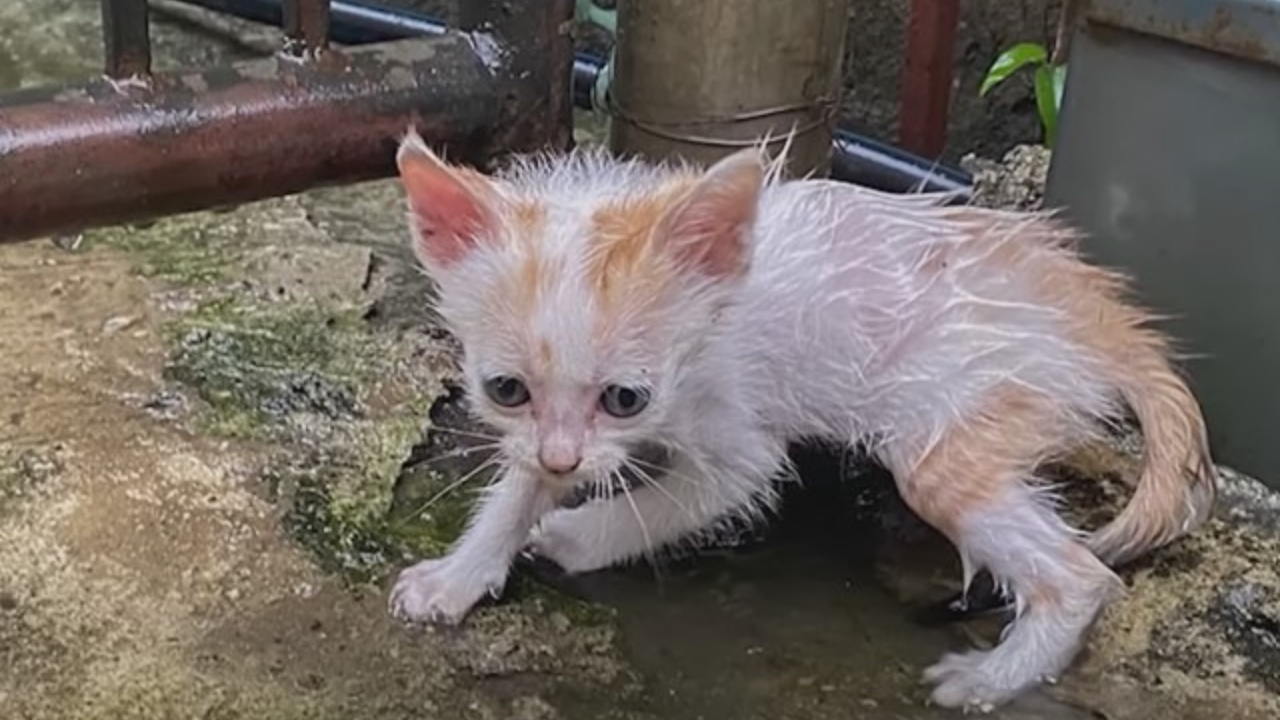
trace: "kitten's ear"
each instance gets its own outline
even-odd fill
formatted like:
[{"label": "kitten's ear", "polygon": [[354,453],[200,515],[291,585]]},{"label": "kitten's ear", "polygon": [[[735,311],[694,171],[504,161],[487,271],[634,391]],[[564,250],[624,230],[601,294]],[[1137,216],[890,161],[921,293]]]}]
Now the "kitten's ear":
[{"label": "kitten's ear", "polygon": [[750,257],[749,235],[756,217],[757,203],[767,170],[759,150],[753,148],[734,153],[711,166],[692,188],[665,213],[658,227],[659,240],[676,253],[677,261],[714,278],[728,278],[740,275],[747,269]]},{"label": "kitten's ear", "polygon": [[400,179],[407,196],[410,211],[415,254],[428,270],[445,269],[465,257],[484,236],[497,229],[498,216],[495,211],[499,198],[491,180],[476,171],[448,164],[434,153],[416,133],[410,131],[401,142],[396,158]]}]

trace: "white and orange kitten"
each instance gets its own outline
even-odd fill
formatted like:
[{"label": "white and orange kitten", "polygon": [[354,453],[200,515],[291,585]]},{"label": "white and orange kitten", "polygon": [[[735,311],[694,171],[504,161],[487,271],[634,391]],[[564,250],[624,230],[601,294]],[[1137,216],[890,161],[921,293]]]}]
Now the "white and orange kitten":
[{"label": "white and orange kitten", "polygon": [[[500,433],[502,469],[450,554],[406,568],[391,591],[391,610],[403,619],[456,624],[484,596],[501,592],[515,556],[527,547],[574,573],[606,568],[695,535],[728,516],[756,517],[774,502],[792,440],[820,439],[862,444],[892,471],[905,502],[957,546],[967,576],[985,567],[1016,601],[1017,616],[994,649],[947,655],[925,672],[936,704],[987,710],[1068,668],[1094,619],[1123,584],[1109,567],[1187,534],[1204,520],[1214,502],[1216,481],[1199,405],[1169,360],[1166,340],[1145,326],[1150,316],[1126,303],[1123,277],[1084,263],[1072,248],[1075,234],[1049,216],[945,205],[939,196],[893,196],[829,180],[786,180],[760,150],[741,151],[704,170],[623,162],[596,151],[524,159],[495,177],[445,163],[412,133],[397,154],[418,258],[438,287],[438,309],[464,349],[463,367],[476,415]],[[1063,523],[1035,473],[1039,464],[1092,437],[1127,407],[1139,418],[1146,440],[1145,467],[1130,503],[1112,523],[1088,536]],[[575,489],[619,483],[626,470],[650,477],[626,492],[568,509],[559,505]],[[669,459],[662,472],[634,457],[647,446],[665,449]]]}]

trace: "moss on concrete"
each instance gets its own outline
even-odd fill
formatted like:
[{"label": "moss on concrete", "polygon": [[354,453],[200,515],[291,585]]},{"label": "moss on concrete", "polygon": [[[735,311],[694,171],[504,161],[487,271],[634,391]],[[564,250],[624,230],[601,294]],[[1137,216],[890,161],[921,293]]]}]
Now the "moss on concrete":
[{"label": "moss on concrete", "polygon": [[224,298],[206,303],[171,323],[170,332],[174,349],[167,371],[170,378],[189,385],[211,407],[205,423],[210,432],[223,436],[251,438],[277,435],[292,416],[300,414],[318,415],[331,420],[357,419],[365,413],[360,393],[378,367],[380,345],[364,336],[354,311],[313,306],[262,308]]},{"label": "moss on concrete", "polygon": [[[328,569],[353,584],[375,583],[406,558],[442,553],[459,532],[470,507],[467,493],[450,493],[429,513],[412,521],[387,517],[401,466],[422,435],[426,411],[438,387],[444,346],[424,348],[393,328],[372,325],[364,319],[371,299],[363,295],[367,259],[312,226],[299,198],[283,198],[219,213],[199,213],[162,219],[146,227],[108,228],[88,234],[86,246],[109,246],[131,255],[144,275],[165,283],[175,299],[164,332],[170,351],[164,374],[200,399],[193,421],[198,433],[227,439],[268,442],[278,449],[262,474],[266,489],[286,503],[285,522],[290,533]],[[367,185],[368,204],[387,203],[384,186]]]},{"label": "moss on concrete", "polygon": [[169,217],[145,226],[127,225],[102,228],[87,234],[84,250],[96,245],[118,248],[131,254],[137,261],[136,270],[144,276],[164,279],[188,285],[204,284],[227,279],[227,272],[238,256],[229,245],[239,244],[240,236],[236,233],[209,223],[204,213]]}]

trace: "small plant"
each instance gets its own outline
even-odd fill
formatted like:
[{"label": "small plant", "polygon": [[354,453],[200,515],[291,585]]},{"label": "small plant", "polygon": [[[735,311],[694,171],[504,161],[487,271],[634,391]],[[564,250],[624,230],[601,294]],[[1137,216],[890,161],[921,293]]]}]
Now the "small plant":
[{"label": "small plant", "polygon": [[999,55],[988,70],[980,89],[980,96],[986,96],[989,91],[1025,67],[1030,66],[1034,68],[1033,82],[1037,107],[1044,131],[1045,145],[1052,148],[1056,136],[1057,124],[1067,72],[1066,62],[1056,62],[1043,45],[1038,43],[1024,42],[1012,46]]}]

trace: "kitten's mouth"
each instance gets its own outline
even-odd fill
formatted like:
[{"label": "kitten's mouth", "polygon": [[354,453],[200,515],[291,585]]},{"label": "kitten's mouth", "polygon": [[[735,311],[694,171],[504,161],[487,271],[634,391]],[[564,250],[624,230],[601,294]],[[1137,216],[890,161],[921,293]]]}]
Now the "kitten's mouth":
[{"label": "kitten's mouth", "polygon": [[565,495],[560,505],[567,508],[575,507],[593,499],[602,499],[652,483],[660,481],[670,469],[673,455],[671,450],[657,443],[642,443],[629,449],[627,459],[611,478],[598,480],[586,478],[574,485]]}]

